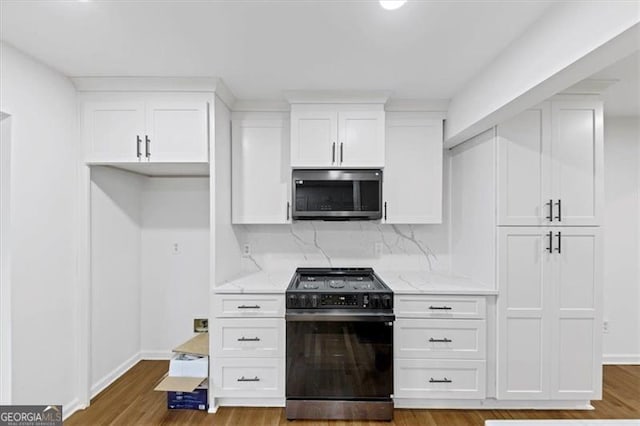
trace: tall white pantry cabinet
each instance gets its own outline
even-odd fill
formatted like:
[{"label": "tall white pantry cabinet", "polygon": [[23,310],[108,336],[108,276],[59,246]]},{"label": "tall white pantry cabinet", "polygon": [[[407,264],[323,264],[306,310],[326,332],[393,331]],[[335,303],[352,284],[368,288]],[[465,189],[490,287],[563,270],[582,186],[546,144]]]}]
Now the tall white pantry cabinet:
[{"label": "tall white pantry cabinet", "polygon": [[[533,401],[569,408],[586,404],[590,399],[601,399],[602,389],[602,241],[600,228],[603,208],[603,103],[594,97],[560,95],[516,116],[454,149],[451,158],[453,194],[452,209],[453,227],[459,226],[462,230],[453,232],[453,268],[459,272],[484,274],[482,279],[495,281],[499,294],[497,303],[496,396],[497,400]],[[475,260],[464,246],[470,244],[488,249]],[[463,166],[477,161],[482,163],[464,171]],[[473,206],[483,201],[496,208]],[[495,264],[495,270],[482,266],[481,262]]]}]

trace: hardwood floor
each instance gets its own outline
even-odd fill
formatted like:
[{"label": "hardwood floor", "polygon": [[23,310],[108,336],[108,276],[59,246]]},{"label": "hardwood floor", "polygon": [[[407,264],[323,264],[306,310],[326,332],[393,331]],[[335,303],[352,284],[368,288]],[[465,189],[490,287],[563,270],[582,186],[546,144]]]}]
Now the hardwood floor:
[{"label": "hardwood floor", "polygon": [[176,425],[257,426],[288,425],[350,426],[373,425],[422,426],[439,425],[450,426],[483,425],[485,420],[492,419],[640,419],[640,366],[605,366],[603,400],[592,402],[596,410],[588,411],[493,410],[395,410],[393,422],[339,421],[286,421],[283,408],[241,408],[221,407],[216,414],[189,410],[167,410],[166,405],[166,393],[153,391],[154,386],[166,372],[168,367],[167,361],[142,361],[93,399],[90,407],[73,415],[64,423],[69,426],[80,425]]}]

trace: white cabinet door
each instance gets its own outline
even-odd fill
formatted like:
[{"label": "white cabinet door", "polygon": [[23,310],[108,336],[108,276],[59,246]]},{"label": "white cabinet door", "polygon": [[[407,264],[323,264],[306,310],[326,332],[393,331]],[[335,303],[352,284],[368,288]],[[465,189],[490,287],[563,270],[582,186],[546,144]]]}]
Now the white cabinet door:
[{"label": "white cabinet door", "polygon": [[419,118],[402,118],[406,114],[394,113],[387,120],[386,129],[385,168],[383,174],[384,213],[382,222],[392,224],[426,224],[442,222],[442,179],[443,145],[442,120]]},{"label": "white cabinet door", "polygon": [[555,213],[561,220],[559,225],[600,225],[602,215],[603,195],[603,115],[601,102],[575,101],[553,101],[552,106],[552,136],[553,178],[553,194]]},{"label": "white cabinet door", "polygon": [[146,124],[147,128],[144,155],[149,162],[208,162],[208,103],[204,101],[161,101],[149,100],[146,105]]},{"label": "white cabinet door", "polygon": [[292,111],[291,116],[291,167],[338,167],[338,114],[334,111]]},{"label": "white cabinet door", "polygon": [[94,101],[84,103],[83,110],[83,137],[87,151],[86,162],[138,162],[144,155],[144,134],[145,126],[144,103],[135,101]]},{"label": "white cabinet door", "polygon": [[548,399],[550,395],[550,331],[552,310],[549,304],[551,254],[547,249],[549,245],[549,235],[545,228],[504,227],[498,229],[498,283],[499,287],[498,308],[498,342],[497,393],[498,399],[514,399],[519,400]]},{"label": "white cabinet door", "polygon": [[550,103],[546,102],[539,106],[528,110],[497,126],[498,152],[498,224],[503,226],[514,225],[541,225],[550,223],[551,173],[551,164]]},{"label": "white cabinet door", "polygon": [[289,159],[289,122],[283,119],[260,120],[256,119],[233,120],[232,141],[232,224],[273,224],[290,223],[290,197],[291,177]]},{"label": "white cabinet door", "polygon": [[338,115],[338,166],[343,167],[363,167],[380,168],[385,166],[385,118],[384,111],[340,111]]},{"label": "white cabinet door", "polygon": [[602,257],[600,229],[591,227],[581,227],[561,228],[552,228],[554,247],[552,285],[553,307],[551,376],[552,380],[552,398],[561,400],[578,399],[585,400],[601,398],[602,382],[601,306],[602,296]]}]

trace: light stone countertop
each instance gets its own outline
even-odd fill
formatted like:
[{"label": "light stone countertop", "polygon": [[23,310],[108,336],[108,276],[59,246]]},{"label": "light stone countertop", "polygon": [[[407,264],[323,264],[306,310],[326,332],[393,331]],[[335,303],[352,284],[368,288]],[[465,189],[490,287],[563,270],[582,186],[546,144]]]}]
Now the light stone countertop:
[{"label": "light stone countertop", "polygon": [[[393,290],[394,294],[426,294],[459,295],[497,295],[498,291],[471,279],[464,277],[440,273],[432,273],[425,271],[380,271],[375,273]],[[214,289],[214,293],[227,294],[250,294],[254,293],[263,294],[284,294],[295,271],[295,266],[290,269],[278,271],[262,271],[248,274],[226,282]]]}]

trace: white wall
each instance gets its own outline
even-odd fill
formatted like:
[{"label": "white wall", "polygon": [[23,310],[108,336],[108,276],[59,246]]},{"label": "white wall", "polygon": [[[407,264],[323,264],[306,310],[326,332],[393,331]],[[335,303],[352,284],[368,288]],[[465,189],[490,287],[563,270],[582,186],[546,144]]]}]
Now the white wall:
[{"label": "white wall", "polygon": [[640,363],[640,199],[640,117],[605,117],[605,211],[604,234],[604,320],[609,322],[609,333],[604,335],[603,343],[604,363],[631,362]]},{"label": "white wall", "polygon": [[141,246],[140,229],[141,224],[140,203],[143,178],[135,174],[105,167],[93,167],[91,171],[91,369],[91,397],[96,395],[136,361],[140,350],[140,250]]},{"label": "white wall", "polygon": [[197,317],[208,318],[209,272],[210,251],[209,246],[209,179],[205,177],[199,178],[160,178],[144,179],[141,201],[141,221],[142,225],[141,248],[141,355],[143,359],[168,357],[171,349],[193,336],[193,319]]},{"label": "white wall", "polygon": [[10,190],[11,150],[10,146],[11,140],[11,120],[9,115],[0,110],[0,404],[11,404],[11,386],[12,382],[11,363],[11,343],[12,339],[11,334],[11,284],[10,279],[11,275],[10,268]]},{"label": "white wall", "polygon": [[76,109],[76,93],[70,81],[60,74],[5,44],[0,42],[0,85],[2,89],[0,110],[11,115],[12,125],[11,203],[12,235],[18,236],[13,240],[11,256],[13,357],[13,404],[63,404],[65,412],[75,407],[78,394],[76,306],[74,299],[78,287],[76,253],[78,239],[77,168],[79,154]]}]

